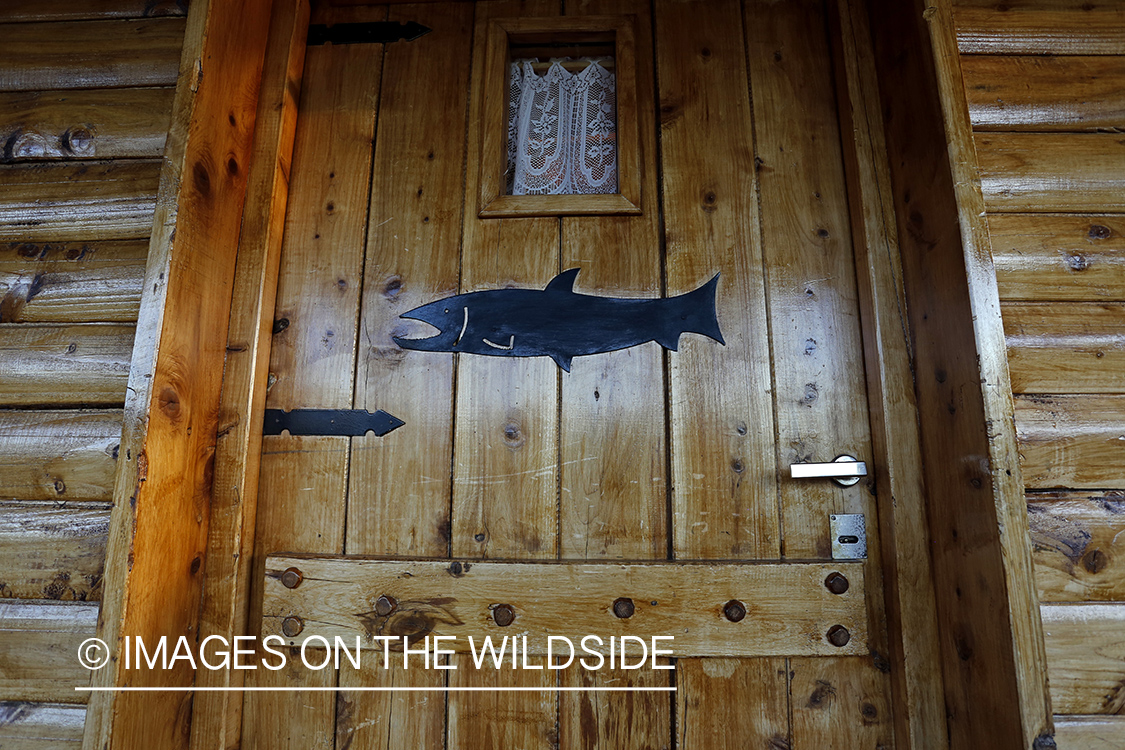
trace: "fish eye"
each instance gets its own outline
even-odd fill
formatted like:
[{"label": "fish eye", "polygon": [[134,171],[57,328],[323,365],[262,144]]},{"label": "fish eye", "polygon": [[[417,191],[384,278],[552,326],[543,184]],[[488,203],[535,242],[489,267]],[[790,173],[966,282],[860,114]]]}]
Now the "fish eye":
[{"label": "fish eye", "polygon": [[444,313],[449,313],[449,309],[447,308],[445,308],[444,311]]}]

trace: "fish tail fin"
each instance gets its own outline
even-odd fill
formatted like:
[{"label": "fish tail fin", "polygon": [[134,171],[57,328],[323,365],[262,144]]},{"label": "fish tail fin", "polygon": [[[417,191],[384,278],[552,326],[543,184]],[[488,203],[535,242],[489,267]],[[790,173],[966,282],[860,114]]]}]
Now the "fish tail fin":
[{"label": "fish tail fin", "polygon": [[[720,274],[717,273],[712,279],[698,289],[675,298],[680,319],[680,332],[689,332],[701,334],[725,345],[725,341],[722,335],[717,318],[716,305],[717,284]],[[671,347],[662,342],[667,348],[675,350],[675,341]]]}]

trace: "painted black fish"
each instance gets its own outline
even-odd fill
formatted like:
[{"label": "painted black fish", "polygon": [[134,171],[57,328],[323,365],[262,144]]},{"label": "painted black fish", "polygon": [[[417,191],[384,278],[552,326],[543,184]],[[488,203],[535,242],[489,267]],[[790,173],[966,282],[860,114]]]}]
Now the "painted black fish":
[{"label": "painted black fish", "polygon": [[693,292],[670,298],[646,299],[609,298],[575,293],[573,287],[579,268],[561,272],[542,291],[519,289],[486,290],[453,296],[410,310],[399,317],[423,321],[439,329],[439,333],[426,339],[393,338],[404,349],[522,357],[549,356],[564,370],[570,372],[572,357],[608,352],[654,341],[675,352],[681,333],[699,333],[725,345],[717,320],[715,300],[719,274]]}]

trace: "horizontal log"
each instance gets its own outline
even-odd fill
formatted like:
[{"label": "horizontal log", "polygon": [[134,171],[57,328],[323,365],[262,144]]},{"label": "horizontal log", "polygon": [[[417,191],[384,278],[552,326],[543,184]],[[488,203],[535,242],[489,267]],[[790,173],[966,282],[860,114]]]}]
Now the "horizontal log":
[{"label": "horizontal log", "polygon": [[1119,55],[1125,47],[1125,10],[1115,1],[1087,2],[1082,0],[958,0],[954,15],[959,49],[964,54],[1081,55]]},{"label": "horizontal log", "polygon": [[187,0],[5,0],[0,6],[0,23],[78,20],[180,16],[186,16]]},{"label": "horizontal log", "polygon": [[1054,719],[1056,744],[1059,750],[1119,750],[1125,747],[1125,716],[1070,716],[1056,715]]},{"label": "horizontal log", "polygon": [[1048,666],[1048,679],[1054,712],[1066,714],[1115,714],[1125,712],[1125,691],[1121,687],[1125,682],[1125,604],[1045,604],[1041,606]]},{"label": "horizontal log", "polygon": [[19,701],[0,702],[0,746],[8,750],[45,750],[81,748],[86,712],[85,706],[50,703],[42,703]]},{"label": "horizontal log", "polygon": [[147,239],[97,242],[18,242],[0,243],[0,323],[87,322],[135,322],[137,318],[149,245]]},{"label": "horizontal log", "polygon": [[[402,650],[401,636],[454,636],[444,646],[461,653],[470,651],[470,637],[479,649],[486,636],[497,642],[506,635],[527,635],[528,653],[544,654],[548,635],[568,637],[576,646],[586,635],[597,634],[608,644],[609,636],[675,636],[664,644],[678,657],[709,656],[846,655],[864,652],[866,625],[862,564],[839,562],[769,564],[757,563],[631,563],[627,564],[387,561],[346,558],[298,558],[277,556],[266,560],[262,635],[281,634],[284,619],[295,615],[303,620],[302,640],[312,634],[354,642],[359,635],[367,647],[383,648],[370,636],[393,635]],[[847,627],[852,639],[841,648],[830,643],[825,634],[836,625]],[[830,592],[825,581],[834,571],[844,575],[849,585],[841,595]],[[281,583],[284,572],[290,568],[298,568],[303,580],[292,590]],[[731,620],[723,613],[730,602],[740,602],[746,618]],[[398,603],[391,612],[380,612],[376,600],[385,595]],[[501,625],[497,607],[506,604],[514,618]],[[620,601],[628,601],[627,614],[621,615]]]},{"label": "horizontal log", "polygon": [[0,411],[0,471],[0,498],[20,500],[111,500],[117,455],[121,438],[123,413],[118,409],[83,411]]},{"label": "horizontal log", "polygon": [[154,86],[170,86],[176,83],[183,43],[185,18],[159,18],[155,19],[8,24],[0,26],[0,91],[35,91],[67,89]]},{"label": "horizontal log", "polygon": [[0,406],[117,406],[124,403],[136,326],[128,324],[87,324],[67,326],[44,324],[0,324],[0,360],[5,361],[0,373]]},{"label": "horizontal log", "polygon": [[1002,311],[1013,393],[1125,393],[1125,303],[1004,303]]},{"label": "horizontal log", "polygon": [[69,158],[96,159],[162,157],[169,124],[174,90],[170,88],[140,88],[136,89],[98,89],[69,91],[0,93],[0,162]]},{"label": "horizontal log", "polygon": [[972,125],[977,130],[1024,131],[1088,131],[1125,129],[1125,56],[1018,56],[966,55],[960,60]]},{"label": "horizontal log", "polygon": [[1055,491],[1029,494],[1027,498],[1036,578],[1041,601],[1050,602],[1073,601],[1125,601],[1125,492],[1115,491],[1087,492]]},{"label": "horizontal log", "polygon": [[1125,134],[1097,133],[977,133],[974,139],[980,168],[981,182],[987,210],[997,212],[1119,212],[1125,210]]},{"label": "horizontal log", "polygon": [[0,598],[47,599],[74,601],[95,601],[101,598],[102,582],[110,513],[109,506],[101,503],[89,503],[61,505],[42,502],[0,501]]},{"label": "horizontal log", "polygon": [[159,160],[120,160],[114,161],[0,165],[0,240],[27,242],[146,238],[151,234],[161,164]]},{"label": "horizontal log", "polygon": [[1084,216],[1041,214],[993,214],[988,217],[993,256],[1001,299],[1035,301],[1125,300],[1125,216]]},{"label": "horizontal log", "polygon": [[0,600],[0,701],[51,701],[63,703],[86,703],[87,693],[73,688],[89,684],[91,672],[81,666],[77,658],[79,644],[95,634],[98,611],[98,603]]},{"label": "horizontal log", "polygon": [[1125,460],[1125,395],[1078,395],[1034,396],[1020,395],[1015,398],[1015,418],[1024,484],[1030,489],[1072,488],[1111,489],[1125,489],[1125,474],[1121,470]]}]

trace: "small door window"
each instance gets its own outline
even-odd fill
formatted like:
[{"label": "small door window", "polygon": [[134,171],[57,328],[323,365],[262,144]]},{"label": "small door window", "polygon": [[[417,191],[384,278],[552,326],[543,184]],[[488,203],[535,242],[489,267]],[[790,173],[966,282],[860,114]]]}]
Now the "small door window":
[{"label": "small door window", "polygon": [[483,115],[479,216],[484,217],[605,214],[639,214],[641,209],[633,30],[631,20],[621,17],[544,18],[497,19],[490,23],[483,85],[477,90]]}]

